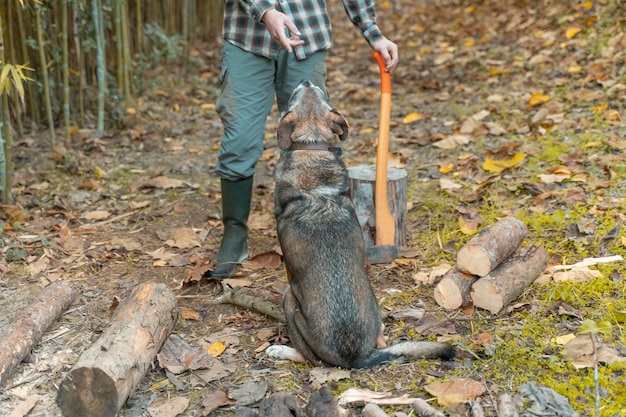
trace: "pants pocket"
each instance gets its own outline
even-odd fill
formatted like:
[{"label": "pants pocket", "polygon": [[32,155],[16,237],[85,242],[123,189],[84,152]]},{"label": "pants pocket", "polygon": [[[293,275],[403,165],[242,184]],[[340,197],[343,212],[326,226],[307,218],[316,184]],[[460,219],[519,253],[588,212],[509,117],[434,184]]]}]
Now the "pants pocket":
[{"label": "pants pocket", "polygon": [[222,69],[219,77],[219,81],[221,88],[221,93],[216,102],[216,110],[224,125],[228,125],[233,123],[237,117],[236,99],[231,81],[229,75],[228,67]]}]

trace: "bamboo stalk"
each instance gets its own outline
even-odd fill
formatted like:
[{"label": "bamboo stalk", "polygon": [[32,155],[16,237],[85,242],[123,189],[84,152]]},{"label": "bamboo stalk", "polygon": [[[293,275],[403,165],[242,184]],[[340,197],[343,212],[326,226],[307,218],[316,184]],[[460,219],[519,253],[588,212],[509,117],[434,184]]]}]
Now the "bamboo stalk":
[{"label": "bamboo stalk", "polygon": [[[9,47],[5,49],[5,62],[26,62],[23,60],[19,59],[16,48],[16,43],[14,31],[15,25],[15,19],[11,17],[13,13],[14,3],[9,0],[6,10],[6,16],[5,21],[7,25],[8,41],[4,43]],[[23,98],[13,95],[13,104],[12,106],[15,110],[15,119],[17,127],[18,137],[19,138],[23,136],[23,125],[22,121],[23,105]]]},{"label": "bamboo stalk", "polygon": [[36,6],[35,11],[36,22],[37,40],[39,51],[40,68],[44,90],[44,98],[50,137],[50,145],[54,148],[56,145],[56,137],[54,129],[54,120],[52,112],[48,72],[47,63],[45,55],[43,32],[41,20],[41,11],[39,6]]},{"label": "bamboo stalk", "polygon": [[85,79],[86,75],[85,60],[80,36],[77,28],[76,13],[72,13],[72,20],[74,47],[78,79],[78,104],[79,120],[81,125],[85,125],[85,109],[84,94],[86,82]]},{"label": "bamboo stalk", "polygon": [[131,72],[131,55],[128,12],[128,4],[126,0],[122,0],[121,13],[121,21],[123,52],[123,76],[124,94],[126,102],[129,103],[133,101],[132,97]]},{"label": "bamboo stalk", "polygon": [[[8,91],[4,90],[0,96],[0,184],[2,195],[2,200],[5,204],[10,202],[10,164],[8,163],[7,152],[10,157],[10,147],[11,143],[10,138],[11,133],[10,126],[10,119],[8,103]],[[5,63],[4,42],[4,32],[3,30],[5,23],[4,15],[0,13],[0,62]]]},{"label": "bamboo stalk", "polygon": [[7,205],[10,201],[9,172],[6,154],[10,146],[10,116],[8,110],[8,105],[7,94],[5,90],[0,97],[0,186],[2,194],[2,202]]},{"label": "bamboo stalk", "polygon": [[115,0],[114,7],[114,24],[115,36],[116,58],[117,69],[116,73],[117,87],[117,94],[122,96],[123,86],[123,54],[122,47],[121,10],[121,0]]},{"label": "bamboo stalk", "polygon": [[184,47],[183,60],[183,66],[185,67],[187,66],[190,53],[190,48],[191,44],[189,38],[189,0],[182,0],[181,33],[182,36],[185,41]]},{"label": "bamboo stalk", "polygon": [[136,56],[140,56],[144,51],[143,38],[143,23],[142,0],[135,0],[136,8],[135,13],[136,11],[136,45],[135,52]]},{"label": "bamboo stalk", "polygon": [[96,131],[99,136],[103,135],[104,131],[105,102],[106,88],[105,46],[104,45],[103,22],[99,0],[91,0],[92,16],[95,29],[97,56],[97,69],[98,95],[97,126]]},{"label": "bamboo stalk", "polygon": [[68,0],[61,0],[61,15],[62,35],[61,39],[62,41],[62,66],[63,88],[63,110],[64,124],[65,140],[68,145],[71,139],[70,136],[70,97],[69,74],[69,61],[68,38]]},{"label": "bamboo stalk", "polygon": [[[22,41],[20,42],[21,48],[21,59],[14,62],[23,62],[25,63],[34,61],[30,59],[29,50],[26,43],[22,40],[28,39],[30,36],[26,34],[26,29],[24,23],[23,11],[26,7],[24,6],[16,8],[18,31],[19,37]],[[34,124],[38,126],[41,122],[40,115],[39,100],[37,99],[36,88],[27,88],[28,94],[26,108],[30,110],[28,112]]]}]

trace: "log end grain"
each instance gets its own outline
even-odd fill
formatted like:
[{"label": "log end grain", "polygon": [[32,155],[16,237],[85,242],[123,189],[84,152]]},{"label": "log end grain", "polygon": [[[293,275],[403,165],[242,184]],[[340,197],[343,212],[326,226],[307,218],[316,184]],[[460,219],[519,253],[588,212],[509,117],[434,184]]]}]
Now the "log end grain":
[{"label": "log end grain", "polygon": [[495,285],[489,277],[485,277],[474,282],[471,288],[471,298],[475,306],[489,311],[494,314],[497,314],[504,306],[504,299],[499,288]]},{"label": "log end grain", "polygon": [[57,404],[65,417],[78,417],[82,416],[101,417],[113,417],[117,414],[118,408],[118,393],[114,382],[105,372],[98,368],[92,367],[83,367],[74,369],[65,377],[59,389],[57,396]]},{"label": "log end grain", "polygon": [[443,278],[437,285],[434,290],[434,296],[435,300],[440,307],[448,309],[458,309],[463,303],[463,296],[457,284],[451,279],[447,278]]},{"label": "log end grain", "polygon": [[468,244],[462,247],[459,251],[457,257],[457,267],[462,272],[482,277],[488,274],[492,270],[494,266],[491,261],[489,254],[483,247],[471,245]]}]

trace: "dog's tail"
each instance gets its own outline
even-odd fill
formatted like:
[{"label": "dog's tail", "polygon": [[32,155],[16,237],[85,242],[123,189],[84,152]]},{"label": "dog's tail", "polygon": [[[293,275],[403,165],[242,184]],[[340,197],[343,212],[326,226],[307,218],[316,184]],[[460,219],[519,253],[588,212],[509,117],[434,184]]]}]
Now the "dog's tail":
[{"label": "dog's tail", "polygon": [[418,341],[406,341],[383,348],[376,349],[369,354],[365,356],[358,358],[353,365],[354,368],[368,368],[373,366],[391,362],[402,363],[413,360],[426,359],[443,359],[445,360],[453,358],[456,354],[456,350],[453,345],[446,343]]}]

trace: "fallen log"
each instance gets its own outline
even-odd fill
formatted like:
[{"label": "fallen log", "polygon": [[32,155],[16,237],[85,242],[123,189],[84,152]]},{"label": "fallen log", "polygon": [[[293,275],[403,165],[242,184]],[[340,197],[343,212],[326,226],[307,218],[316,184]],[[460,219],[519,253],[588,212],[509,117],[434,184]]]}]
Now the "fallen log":
[{"label": "fallen log", "polygon": [[465,303],[471,300],[470,291],[472,285],[478,278],[478,276],[462,272],[455,266],[445,273],[434,289],[434,298],[438,305],[444,308],[453,310],[459,308]]},{"label": "fallen log", "polygon": [[471,298],[475,306],[489,311],[495,314],[499,312],[507,305],[521,294],[541,274],[548,264],[548,255],[545,249],[539,246],[530,245],[525,247],[521,247],[509,258],[504,261],[495,269],[487,275],[474,282],[470,291]]},{"label": "fallen log", "polygon": [[75,297],[75,293],[69,282],[60,280],[46,286],[30,304],[25,311],[17,316],[7,325],[0,329],[0,375],[0,386],[2,386],[18,364],[28,355],[50,325],[60,317],[63,312],[68,309]]},{"label": "fallen log", "polygon": [[507,216],[489,227],[481,230],[460,249],[457,256],[457,265],[460,271],[466,273],[482,277],[486,275],[495,268],[518,248],[526,237],[528,233],[527,227],[524,223],[512,216]]},{"label": "fallen log", "polygon": [[114,417],[141,381],[157,353],[171,332],[176,319],[176,300],[172,292],[163,284],[145,283],[137,286],[131,293],[117,308],[109,326],[96,342],[83,352],[76,363],[65,377],[57,393],[57,404],[66,417],[90,416],[95,417]]}]

